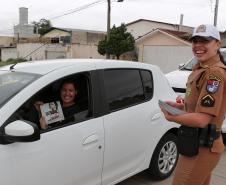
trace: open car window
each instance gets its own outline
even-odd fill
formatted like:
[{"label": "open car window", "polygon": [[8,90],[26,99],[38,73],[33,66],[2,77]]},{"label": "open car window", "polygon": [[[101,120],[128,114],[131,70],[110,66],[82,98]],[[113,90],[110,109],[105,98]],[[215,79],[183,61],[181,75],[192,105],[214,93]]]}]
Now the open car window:
[{"label": "open car window", "polygon": [[[90,77],[88,72],[86,73],[82,73],[69,76],[58,80],[50,84],[45,87],[40,91],[32,96],[28,101],[24,103],[14,115],[14,120],[22,119],[30,121],[38,125],[40,129],[39,119],[45,114],[41,115],[37,110],[34,105],[37,101],[43,102],[45,105],[44,112],[50,116],[51,107],[56,106],[58,110],[56,114],[54,112],[51,116],[61,116],[61,118],[50,121],[48,126],[48,130],[59,128],[65,126],[83,121],[92,117],[92,102],[90,94]],[[67,110],[63,109],[61,102],[60,93],[60,87],[62,83],[66,79],[70,79],[70,81],[73,81],[76,86],[77,91],[77,95],[75,99],[75,106],[71,109]],[[59,108],[64,110],[59,111]],[[64,114],[62,120],[62,113]]]}]

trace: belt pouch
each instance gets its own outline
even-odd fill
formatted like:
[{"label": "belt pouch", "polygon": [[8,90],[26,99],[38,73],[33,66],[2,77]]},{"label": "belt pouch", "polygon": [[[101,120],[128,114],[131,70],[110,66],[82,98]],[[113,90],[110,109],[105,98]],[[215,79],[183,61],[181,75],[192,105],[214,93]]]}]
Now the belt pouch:
[{"label": "belt pouch", "polygon": [[220,132],[217,132],[216,129],[216,125],[214,124],[209,124],[204,128],[200,128],[199,144],[199,146],[210,148],[212,148],[214,140],[220,137]]},{"label": "belt pouch", "polygon": [[199,129],[197,128],[185,126],[184,127],[183,125],[179,127],[178,132],[178,149],[180,154],[190,157],[197,155],[199,150]]}]

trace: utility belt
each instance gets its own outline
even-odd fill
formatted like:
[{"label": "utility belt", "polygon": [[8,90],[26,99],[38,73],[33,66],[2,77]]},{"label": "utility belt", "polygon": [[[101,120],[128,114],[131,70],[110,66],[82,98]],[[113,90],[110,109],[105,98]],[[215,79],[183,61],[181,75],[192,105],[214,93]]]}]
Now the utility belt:
[{"label": "utility belt", "polygon": [[217,131],[216,129],[216,125],[214,124],[209,124],[204,128],[197,128],[185,126],[180,126],[178,130],[178,149],[180,154],[191,157],[197,155],[199,151],[199,147],[204,147],[211,148],[213,145],[214,140],[215,140],[220,137],[221,133],[221,131]]}]

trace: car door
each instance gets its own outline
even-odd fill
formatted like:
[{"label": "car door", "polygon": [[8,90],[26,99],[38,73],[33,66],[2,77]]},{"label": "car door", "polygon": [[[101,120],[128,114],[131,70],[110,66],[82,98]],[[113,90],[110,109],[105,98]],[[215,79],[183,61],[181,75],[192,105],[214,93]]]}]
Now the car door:
[{"label": "car door", "polygon": [[103,184],[113,184],[119,180],[124,179],[132,174],[141,170],[151,156],[146,157],[147,149],[149,143],[148,138],[156,131],[150,128],[158,122],[151,122],[152,115],[156,108],[150,105],[152,101],[151,99],[153,91],[151,77],[151,73],[147,71],[147,75],[149,75],[149,85],[143,87],[140,72],[138,69],[113,69],[113,70],[104,70],[105,91],[110,113],[105,116],[104,115],[105,138],[105,149],[103,173]]},{"label": "car door", "polygon": [[6,150],[11,153],[1,158],[4,162],[3,162],[9,169],[9,173],[4,177],[0,179],[4,185],[23,185],[27,184],[32,185],[45,185],[49,184],[60,185],[73,185],[77,184],[82,185],[101,185],[101,174],[103,151],[101,147],[103,144],[103,122],[102,118],[96,118],[51,131],[47,132],[41,134],[41,138],[39,141],[28,143],[15,143],[3,146],[1,146],[2,150]]},{"label": "car door", "polygon": [[[101,177],[103,161],[104,140],[103,117],[96,117],[91,114],[85,118],[79,121],[66,123],[65,125],[45,130],[41,132],[41,139],[37,141],[28,143],[13,143],[5,145],[0,145],[0,151],[1,172],[0,174],[1,184],[8,185],[77,185],[101,185]],[[5,112],[9,112],[9,111],[17,113],[16,107],[17,103],[22,101],[27,102],[28,98],[33,96],[33,90],[37,88],[37,84],[42,84],[52,78],[57,78],[54,76],[52,77],[47,77],[36,83],[36,85],[28,87],[26,91],[22,91],[0,111]],[[93,95],[89,91],[89,102],[92,99]]]}]

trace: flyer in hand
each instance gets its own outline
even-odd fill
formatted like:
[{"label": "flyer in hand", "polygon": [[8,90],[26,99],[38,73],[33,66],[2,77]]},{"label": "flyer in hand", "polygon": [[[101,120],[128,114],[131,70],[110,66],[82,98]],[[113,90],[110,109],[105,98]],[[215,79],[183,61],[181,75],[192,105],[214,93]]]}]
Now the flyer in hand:
[{"label": "flyer in hand", "polygon": [[174,107],[161,100],[159,100],[159,103],[158,101],[160,107],[161,107],[171,114],[174,115],[179,115],[187,113],[186,112],[177,108]]},{"label": "flyer in hand", "polygon": [[42,116],[43,116],[47,124],[50,124],[55,122],[64,120],[64,117],[61,105],[59,101],[55,101],[57,102],[52,102],[46,103],[40,106]]}]

